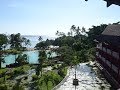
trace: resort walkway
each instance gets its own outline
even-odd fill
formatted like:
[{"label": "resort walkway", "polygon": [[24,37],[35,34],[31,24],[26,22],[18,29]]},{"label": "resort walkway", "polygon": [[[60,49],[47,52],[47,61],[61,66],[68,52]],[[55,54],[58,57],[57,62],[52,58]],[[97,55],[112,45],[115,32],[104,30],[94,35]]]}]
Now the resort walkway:
[{"label": "resort walkway", "polygon": [[[69,74],[66,80],[61,84],[60,84],[56,90],[110,90],[110,86],[111,87],[104,78],[97,75],[97,73],[95,73],[91,66],[87,65],[87,63],[84,63],[77,65],[76,75],[78,80],[79,80],[79,85],[75,87],[74,85],[73,87],[73,79],[75,78],[74,71],[75,73],[75,68],[70,69],[68,73],[69,73]],[[95,70],[97,70],[96,68]]]}]

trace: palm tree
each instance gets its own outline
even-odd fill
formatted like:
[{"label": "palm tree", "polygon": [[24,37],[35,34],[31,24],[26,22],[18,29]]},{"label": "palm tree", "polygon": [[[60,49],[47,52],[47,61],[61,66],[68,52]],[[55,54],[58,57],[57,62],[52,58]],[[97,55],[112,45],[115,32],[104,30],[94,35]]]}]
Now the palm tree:
[{"label": "palm tree", "polygon": [[51,59],[52,57],[52,51],[50,51],[52,50],[48,51],[47,55],[48,53],[48,59]]},{"label": "palm tree", "polygon": [[17,53],[18,55],[17,51],[16,51],[12,53],[15,57],[15,63],[17,63],[16,58],[17,60]]},{"label": "palm tree", "polygon": [[73,57],[73,60],[71,61],[71,65],[74,65],[75,67],[75,80],[76,78],[76,73],[77,65],[79,62],[79,61],[76,51]]},{"label": "palm tree", "polygon": [[46,60],[47,56],[45,51],[43,50],[41,51],[39,51],[39,56],[38,60],[39,64],[36,69],[36,75],[40,76],[39,75],[40,70],[41,72],[41,76],[42,74],[42,68],[44,60]]},{"label": "palm tree", "polygon": [[12,49],[16,49],[19,50],[22,46],[22,41],[20,33],[16,34],[11,34],[10,37],[10,46]]},{"label": "palm tree", "polygon": [[16,59],[16,63],[17,61],[20,65],[28,63],[27,59],[28,60],[27,54],[22,54],[24,55],[21,54],[20,53]]},{"label": "palm tree", "polygon": [[0,52],[0,69],[2,66],[1,64],[4,63],[5,63],[5,62],[4,58],[3,53]]},{"label": "palm tree", "polygon": [[51,50],[47,53],[48,55],[48,59],[51,66],[52,68],[51,58],[52,60],[52,51]]},{"label": "palm tree", "polygon": [[86,33],[86,30],[83,26],[81,32],[82,33]]},{"label": "palm tree", "polygon": [[75,79],[73,79],[73,85],[75,85],[75,89],[77,84],[78,86],[78,79],[76,77],[76,72],[78,61],[78,57],[76,56],[74,56],[74,59],[72,61],[73,65],[75,65]]},{"label": "palm tree", "polygon": [[4,62],[2,63],[6,62],[4,60],[4,55],[3,48],[5,48],[8,42],[8,39],[6,35],[4,34],[0,34],[0,69],[1,67],[1,63]]},{"label": "palm tree", "polygon": [[38,65],[36,68],[36,75],[39,76],[41,70],[41,76],[42,74],[42,65]]},{"label": "palm tree", "polygon": [[75,31],[76,35],[80,35],[81,34],[80,32],[81,28],[80,30],[79,25],[76,30],[75,28]]},{"label": "palm tree", "polygon": [[71,32],[68,32],[67,35],[70,36],[71,36]]},{"label": "palm tree", "polygon": [[10,52],[13,56],[14,54],[15,59],[15,63],[17,63],[16,59],[17,59],[18,54],[21,54],[21,51],[18,51],[14,49]]},{"label": "palm tree", "polygon": [[[38,67],[37,67],[40,72],[41,70],[41,76],[42,74],[43,63],[45,58],[43,57],[41,57],[38,59],[39,63]],[[39,75],[39,74],[38,73],[38,75]]]},{"label": "palm tree", "polygon": [[63,32],[59,32],[57,29],[56,35],[60,37],[65,36],[65,33]]},{"label": "palm tree", "polygon": [[25,45],[30,45],[30,40],[26,39],[25,37],[21,37],[21,34],[19,33],[17,34],[11,34],[10,37],[10,46],[12,49],[21,50],[23,48],[22,43],[26,44],[24,45],[27,46]]},{"label": "palm tree", "polygon": [[39,36],[38,40],[41,41],[43,40],[41,36]]},{"label": "palm tree", "polygon": [[8,37],[4,34],[0,34],[0,50],[2,50],[5,46],[6,48],[6,46],[8,43]]},{"label": "palm tree", "polygon": [[31,45],[30,40],[24,37],[23,36],[22,41],[24,45],[24,47],[30,45]]},{"label": "palm tree", "polygon": [[72,37],[73,33],[74,31],[75,33],[76,28],[75,24],[74,26],[73,24],[70,29],[71,35]]}]

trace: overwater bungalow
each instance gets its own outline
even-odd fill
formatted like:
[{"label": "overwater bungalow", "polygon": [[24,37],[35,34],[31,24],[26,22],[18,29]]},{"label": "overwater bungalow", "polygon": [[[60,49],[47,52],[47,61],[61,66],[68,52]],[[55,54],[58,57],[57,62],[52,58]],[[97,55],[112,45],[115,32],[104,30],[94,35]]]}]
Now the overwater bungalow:
[{"label": "overwater bungalow", "polygon": [[97,45],[96,50],[96,57],[97,65],[99,65],[103,70],[107,77],[110,81],[111,82],[113,82],[111,83],[115,85],[112,85],[118,88],[120,88],[120,24],[117,25],[108,25],[104,31],[103,31],[101,35],[97,36],[95,42],[96,40]]}]

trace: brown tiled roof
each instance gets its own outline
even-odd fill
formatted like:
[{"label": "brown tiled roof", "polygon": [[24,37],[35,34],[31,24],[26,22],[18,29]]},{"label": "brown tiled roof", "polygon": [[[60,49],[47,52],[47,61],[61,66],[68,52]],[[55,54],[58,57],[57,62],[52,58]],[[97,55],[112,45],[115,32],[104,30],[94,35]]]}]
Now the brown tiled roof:
[{"label": "brown tiled roof", "polygon": [[101,42],[105,42],[110,44],[114,46],[120,47],[120,24],[116,25],[111,25],[107,26],[105,30],[103,31],[101,35],[97,36],[96,39],[97,40]]},{"label": "brown tiled roof", "polygon": [[118,46],[117,47],[119,46],[120,48],[120,36],[116,36],[106,35],[100,35],[96,37],[96,40],[101,42],[105,42],[110,44],[114,46]]},{"label": "brown tiled roof", "polygon": [[116,36],[120,36],[120,24],[116,25],[108,25],[104,31],[103,30],[102,35],[107,35]]}]

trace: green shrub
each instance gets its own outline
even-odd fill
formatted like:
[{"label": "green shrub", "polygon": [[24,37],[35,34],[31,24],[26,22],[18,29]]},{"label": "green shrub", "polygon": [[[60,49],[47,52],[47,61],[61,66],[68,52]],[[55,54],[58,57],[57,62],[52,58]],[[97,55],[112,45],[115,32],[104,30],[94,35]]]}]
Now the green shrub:
[{"label": "green shrub", "polygon": [[59,68],[58,73],[61,77],[64,77],[65,75],[64,71],[61,69],[60,70]]},{"label": "green shrub", "polygon": [[4,84],[0,85],[0,90],[8,90],[8,86]]},{"label": "green shrub", "polygon": [[23,68],[16,68],[14,71],[14,75],[24,74],[25,72]]},{"label": "green shrub", "polygon": [[53,71],[54,70],[58,68],[55,66],[52,67]]},{"label": "green shrub", "polygon": [[[60,83],[60,82],[63,78],[59,75],[58,74],[57,72],[53,71],[49,71],[45,73],[39,78],[38,83],[36,83],[36,87],[38,85],[40,89],[41,90],[47,90],[48,87],[48,90],[52,90],[52,88],[56,85]],[[47,86],[47,84],[48,84],[48,85]],[[38,88],[38,90],[39,90],[39,89]]]},{"label": "green shrub", "polygon": [[31,67],[29,64],[27,64],[21,67],[25,70],[23,71],[25,71],[29,70]]},{"label": "green shrub", "polygon": [[4,76],[5,72],[6,74],[7,69],[3,68],[4,69],[0,69],[0,77],[3,76]]},{"label": "green shrub", "polygon": [[4,77],[1,77],[0,79],[0,83],[1,85],[4,81]]},{"label": "green shrub", "polygon": [[15,84],[12,89],[13,90],[25,90],[24,87],[18,84]]},{"label": "green shrub", "polygon": [[57,73],[53,78],[54,80],[55,85],[59,84],[62,79]]},{"label": "green shrub", "polygon": [[60,65],[58,63],[57,68],[58,68],[62,65]]},{"label": "green shrub", "polygon": [[6,80],[7,80],[11,78],[11,75],[7,75],[5,76]]},{"label": "green shrub", "polygon": [[45,67],[49,66],[46,64],[41,65],[44,67]]},{"label": "green shrub", "polygon": [[19,70],[15,70],[14,73],[14,75],[17,75],[21,73],[21,71]]},{"label": "green shrub", "polygon": [[32,75],[32,79],[33,81],[38,79],[38,76],[36,75]]},{"label": "green shrub", "polygon": [[67,67],[61,69],[59,69],[58,72],[59,75],[64,78],[66,76],[67,72]]}]

